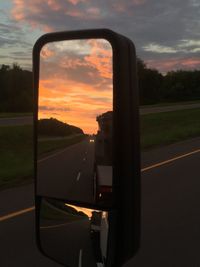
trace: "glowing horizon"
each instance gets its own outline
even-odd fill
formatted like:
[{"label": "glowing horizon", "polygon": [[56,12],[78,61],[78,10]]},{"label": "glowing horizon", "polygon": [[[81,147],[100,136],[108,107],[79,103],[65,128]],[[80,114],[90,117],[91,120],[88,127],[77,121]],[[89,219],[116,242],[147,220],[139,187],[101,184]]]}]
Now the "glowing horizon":
[{"label": "glowing horizon", "polygon": [[105,112],[112,110],[112,50],[108,41],[101,39],[92,39],[88,40],[82,40],[64,41],[45,45],[41,52],[41,63],[39,89],[39,119],[44,118],[55,118],[61,121],[81,128],[85,133],[90,134],[96,133],[98,128],[96,117]]}]

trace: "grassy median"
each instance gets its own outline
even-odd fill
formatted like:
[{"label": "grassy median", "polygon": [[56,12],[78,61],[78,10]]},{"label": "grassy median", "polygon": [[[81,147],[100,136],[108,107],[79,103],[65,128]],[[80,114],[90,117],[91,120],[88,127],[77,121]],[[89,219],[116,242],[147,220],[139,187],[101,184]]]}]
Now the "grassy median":
[{"label": "grassy median", "polygon": [[[27,125],[25,126],[4,126],[0,127],[0,189],[2,189],[27,183],[32,181],[33,173],[33,149],[32,126]],[[200,109],[193,109],[189,110],[184,110],[161,113],[142,115],[141,118],[141,146],[142,150],[152,149],[159,146],[162,146],[200,136]],[[69,138],[58,140],[44,140],[40,142],[39,156],[43,155],[78,142],[84,137],[78,136],[74,136],[73,138]]]},{"label": "grassy median", "polygon": [[142,105],[139,107],[143,109],[148,108],[162,107],[171,106],[175,106],[186,105],[199,104],[200,102],[200,100],[195,100],[193,101],[189,101],[173,102],[163,102],[163,103],[161,102],[156,104],[148,105]]},{"label": "grassy median", "polygon": [[69,137],[58,140],[44,140],[40,140],[38,144],[38,154],[40,158],[45,154],[47,153],[51,153],[51,152],[56,150],[61,149],[64,147],[68,147],[69,146],[77,143],[83,140],[86,137],[83,135],[76,135],[72,136],[69,136]]},{"label": "grassy median", "polygon": [[22,117],[33,116],[33,114],[31,113],[5,113],[1,112],[0,114],[0,118],[9,118]]},{"label": "grassy median", "polygon": [[[33,127],[30,125],[26,125],[24,126],[1,126],[0,129],[0,190],[9,187],[16,186],[32,182],[33,172]],[[83,136],[76,136],[62,140],[42,141],[39,146],[39,156],[59,149],[80,142],[83,138]]]},{"label": "grassy median", "polygon": [[0,188],[3,188],[20,184],[27,183],[27,177],[32,177],[33,163],[33,151],[32,130],[32,126],[26,125],[28,126],[22,126],[0,127]]},{"label": "grassy median", "polygon": [[150,149],[159,146],[167,145],[192,138],[200,136],[200,109],[192,109],[188,110],[183,110],[168,112],[159,113],[143,115],[141,117],[141,149]]}]

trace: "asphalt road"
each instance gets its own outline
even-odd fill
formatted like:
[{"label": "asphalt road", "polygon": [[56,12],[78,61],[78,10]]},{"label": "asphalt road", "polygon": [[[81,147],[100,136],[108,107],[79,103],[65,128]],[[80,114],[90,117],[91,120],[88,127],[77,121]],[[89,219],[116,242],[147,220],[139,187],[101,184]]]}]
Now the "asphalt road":
[{"label": "asphalt road", "polygon": [[75,200],[92,203],[93,199],[93,191],[94,169],[94,143],[90,143],[89,138],[83,139],[83,141],[69,147],[53,155],[48,156],[38,161],[38,185],[37,190],[39,195],[46,196],[50,196],[56,198],[72,200]]},{"label": "asphalt road", "polygon": [[[200,174],[199,168],[200,156],[200,137],[193,140],[162,148],[149,152],[143,153],[142,159],[142,238],[140,251],[134,258],[124,265],[126,267],[171,267],[175,266],[186,267],[196,267],[200,266],[200,255],[199,251],[200,237]],[[12,218],[0,221],[0,249],[1,253],[0,262],[0,266],[35,266],[39,267],[54,266],[60,266],[40,255],[36,248],[34,238],[34,212],[31,211]],[[31,185],[14,189],[6,190],[0,193],[0,218],[5,215],[33,205],[33,190]],[[149,166],[153,167],[149,169],[144,169]],[[175,160],[166,161],[173,158]],[[193,153],[187,154],[192,151]]]},{"label": "asphalt road", "polygon": [[[140,115],[147,114],[165,112],[178,110],[191,109],[196,108],[200,108],[200,103],[195,103],[193,104],[180,104],[168,106],[154,107],[152,107],[144,106],[140,108]],[[31,116],[26,116],[24,117],[3,118],[0,118],[0,126],[7,126],[31,124],[33,123],[33,117]]]},{"label": "asphalt road", "polygon": [[153,107],[144,106],[141,108],[140,109],[140,115],[154,113],[168,112],[170,111],[183,110],[187,109],[200,108],[200,103],[188,104],[180,104],[182,103],[174,105],[169,106]]},{"label": "asphalt road", "polygon": [[62,262],[68,266],[73,267],[78,267],[80,261],[82,264],[82,266],[95,266],[95,258],[93,252],[92,242],[90,234],[90,222],[88,218],[82,218],[75,221],[64,223],[54,221],[54,225],[50,222],[45,222],[43,227],[41,229],[41,243],[44,250],[47,254],[52,255],[53,258],[59,259],[59,262]]},{"label": "asphalt road", "polygon": [[[142,173],[142,232],[141,249],[134,259],[124,266],[129,267],[134,266],[139,267],[147,266],[161,267],[196,267],[200,266],[200,255],[199,251],[200,237],[200,172],[199,168],[200,158],[200,151],[169,163]],[[200,148],[199,139],[190,150],[194,151]],[[189,143],[186,143],[185,148],[189,146]],[[180,146],[181,151],[184,145]],[[171,146],[172,150],[175,147]],[[156,152],[162,152],[160,150]]]},{"label": "asphalt road", "polygon": [[0,126],[12,126],[17,125],[15,126],[20,125],[28,125],[33,123],[33,117],[31,116],[23,116],[25,117],[21,117],[5,118],[0,118]]}]

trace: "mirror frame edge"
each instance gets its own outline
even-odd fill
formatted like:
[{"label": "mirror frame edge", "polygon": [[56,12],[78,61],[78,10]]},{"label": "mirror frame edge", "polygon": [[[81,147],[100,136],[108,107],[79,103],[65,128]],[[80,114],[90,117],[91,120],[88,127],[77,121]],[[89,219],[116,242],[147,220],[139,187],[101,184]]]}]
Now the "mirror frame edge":
[{"label": "mirror frame edge", "polygon": [[[136,65],[135,47],[131,40],[123,36],[108,29],[91,29],[89,30],[67,31],[62,32],[48,33],[40,37],[36,42],[33,49],[33,77],[34,99],[34,171],[35,181],[34,185],[35,195],[35,202],[36,240],[38,248],[44,255],[53,260],[56,261],[56,260],[45,254],[40,245],[39,230],[39,212],[41,200],[41,197],[36,194],[37,182],[37,141],[38,98],[40,55],[41,48],[46,44],[50,42],[62,41],[66,40],[87,39],[91,38],[96,39],[100,38],[108,41],[112,47],[113,53],[113,117],[114,129],[120,129],[120,119],[122,123],[124,112],[124,103],[128,98],[128,109],[130,112],[129,124],[132,120],[139,126],[139,116],[138,105],[139,107],[136,71]],[[136,170],[134,177],[137,181],[134,188],[137,192],[136,196],[127,204],[126,211],[134,207],[136,208],[137,214],[135,218],[135,210],[132,212],[131,223],[125,224],[120,212],[117,217],[117,228],[114,232],[117,243],[116,250],[111,256],[111,261],[115,261],[115,266],[120,266],[134,255],[139,248],[140,238],[140,175],[139,171],[140,165],[140,152],[138,148],[139,133],[139,129],[135,131],[134,125],[130,124],[132,127],[127,124],[128,133],[127,137],[129,141],[132,134],[135,138],[131,142],[131,148],[135,149],[127,156],[123,153],[120,157],[115,158],[115,163],[124,165],[125,159],[130,158],[136,160],[135,166]],[[123,193],[119,187],[123,182],[121,178],[121,174],[124,170],[121,165],[118,170],[116,169],[113,177],[115,177],[118,185],[118,189],[115,193],[116,197],[118,200],[113,208],[118,211],[126,206],[123,206],[127,200],[121,202],[122,197],[116,195]],[[133,222],[135,223],[130,236],[135,239],[132,243],[129,237],[128,247],[127,244],[125,248],[129,251],[124,250],[122,254],[118,254],[121,247],[120,242],[126,245],[127,233],[124,238],[117,230],[121,226],[125,231],[127,226],[130,231]],[[115,133],[113,141],[114,144],[119,144],[120,138],[125,136],[122,134]],[[119,95],[123,94],[123,89],[126,85],[128,89],[128,95],[126,89],[124,95],[124,99],[119,101]],[[130,184],[133,177],[129,167],[128,174],[128,184]],[[135,103],[134,107],[131,107],[130,95],[135,95],[134,99]],[[120,148],[112,146],[115,155],[119,155]],[[135,221],[139,223],[136,227]],[[132,71],[135,73],[134,78]],[[138,236],[135,237],[136,231]],[[129,189],[133,194],[133,190]],[[132,65],[131,61],[135,62]],[[124,155],[124,161],[122,158]]]}]

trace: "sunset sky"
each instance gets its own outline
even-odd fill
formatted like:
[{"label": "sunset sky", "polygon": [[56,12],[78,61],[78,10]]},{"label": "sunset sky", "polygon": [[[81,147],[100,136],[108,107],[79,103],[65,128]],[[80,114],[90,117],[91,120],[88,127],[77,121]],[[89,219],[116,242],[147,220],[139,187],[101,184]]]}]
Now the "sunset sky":
[{"label": "sunset sky", "polygon": [[41,51],[40,83],[39,84],[39,118],[55,118],[66,123],[80,127],[85,133],[93,134],[97,134],[98,125],[96,119],[97,116],[108,111],[112,110],[112,50],[109,42],[102,39],[92,39],[88,40],[78,40],[57,42],[45,45]]},{"label": "sunset sky", "polygon": [[181,69],[199,69],[200,65],[200,0],[169,0],[165,1],[151,0],[125,0],[121,1],[117,0],[48,0],[44,1],[38,0],[1,0],[0,7],[0,14],[1,18],[0,27],[0,64],[11,64],[15,62],[19,63],[23,68],[31,69],[31,53],[33,45],[38,37],[44,33],[52,31],[70,30],[90,28],[99,28],[106,27],[123,34],[132,39],[136,46],[138,56],[144,60],[151,67],[156,68],[164,73],[169,70]]}]

